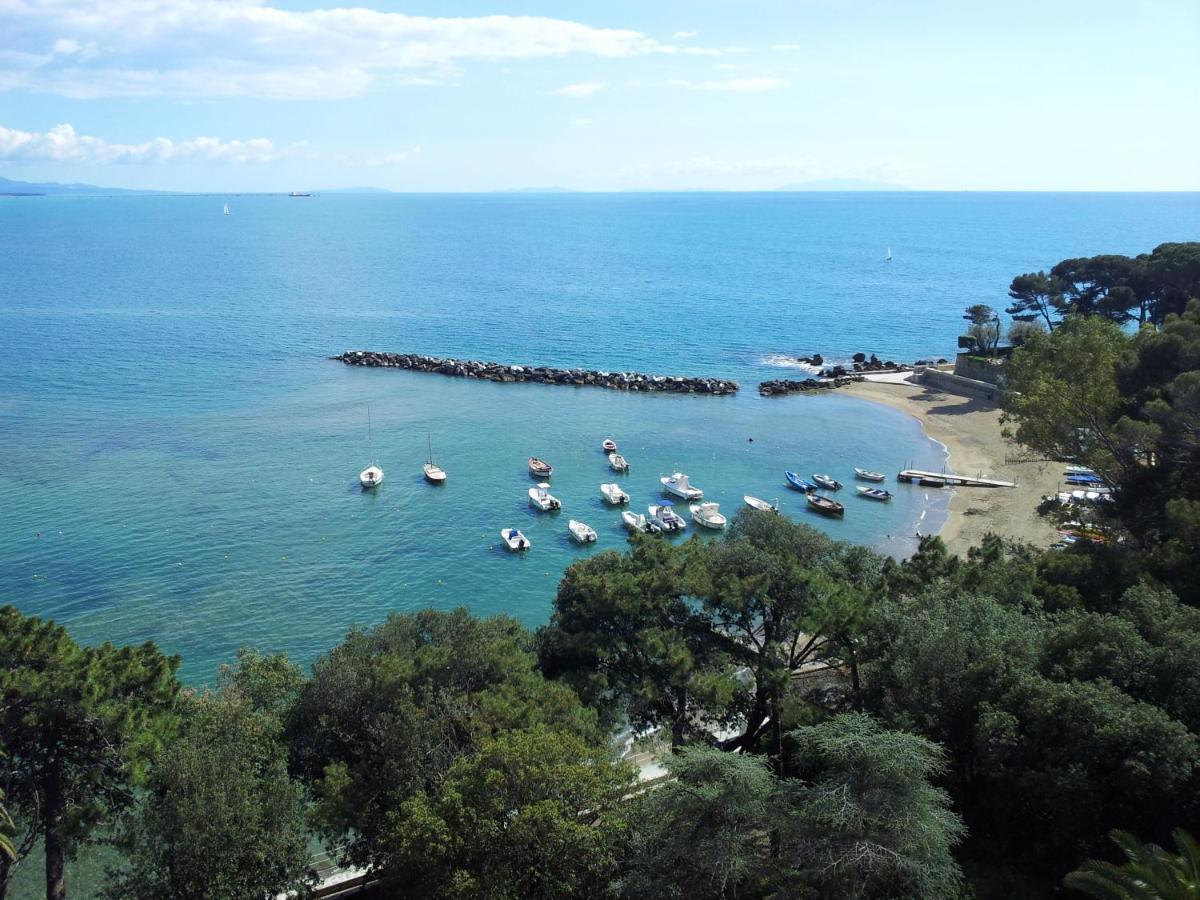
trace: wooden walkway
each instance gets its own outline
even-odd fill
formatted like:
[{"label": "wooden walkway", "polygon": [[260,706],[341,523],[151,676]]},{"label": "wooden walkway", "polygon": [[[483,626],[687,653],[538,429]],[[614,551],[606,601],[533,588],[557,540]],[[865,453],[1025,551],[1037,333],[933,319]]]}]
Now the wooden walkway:
[{"label": "wooden walkway", "polygon": [[978,487],[993,488],[1005,487],[1011,488],[1016,486],[1015,482],[979,477],[973,477],[941,472],[911,469],[904,469],[897,476],[902,481],[917,481],[921,479],[944,482],[948,486]]}]

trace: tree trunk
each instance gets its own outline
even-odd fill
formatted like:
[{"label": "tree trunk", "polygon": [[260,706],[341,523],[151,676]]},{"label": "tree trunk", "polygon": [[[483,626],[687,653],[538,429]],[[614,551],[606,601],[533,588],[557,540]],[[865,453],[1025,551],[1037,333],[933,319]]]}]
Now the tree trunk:
[{"label": "tree trunk", "polygon": [[842,634],[841,644],[844,648],[851,678],[852,708],[856,710],[862,710],[861,687],[857,660],[852,641],[847,634]]},{"label": "tree trunk", "polygon": [[5,900],[14,863],[1,853],[0,856],[0,900]]},{"label": "tree trunk", "polygon": [[49,777],[46,786],[46,798],[44,842],[46,869],[46,900],[66,900],[65,876],[64,871],[66,851],[62,834],[63,820],[66,806],[61,776],[58,772],[52,772]]},{"label": "tree trunk", "polygon": [[673,751],[683,746],[686,734],[687,706],[687,694],[685,689],[679,687],[676,691],[675,704],[675,710],[672,723],[672,730],[671,745]]}]

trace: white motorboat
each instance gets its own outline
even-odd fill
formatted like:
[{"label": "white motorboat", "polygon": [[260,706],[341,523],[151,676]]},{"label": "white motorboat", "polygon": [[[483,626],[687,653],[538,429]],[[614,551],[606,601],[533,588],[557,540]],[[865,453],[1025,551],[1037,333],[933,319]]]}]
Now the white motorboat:
[{"label": "white motorboat", "polygon": [[759,498],[749,495],[745,495],[743,499],[746,505],[757,510],[778,512],[779,506],[778,499],[770,503]]},{"label": "white motorboat", "polygon": [[659,504],[653,504],[648,507],[648,512],[651,518],[656,521],[662,530],[668,532],[676,532],[686,529],[686,521],[675,512],[670,502],[664,502]]},{"label": "white motorboat", "polygon": [[617,453],[611,453],[608,457],[610,467],[615,471],[623,473],[628,472],[629,468],[629,463],[623,456]]},{"label": "white motorboat", "polygon": [[648,519],[645,515],[634,512],[630,510],[624,510],[621,515],[622,522],[628,531],[636,533],[647,533],[656,534],[661,532],[661,526],[653,519]]},{"label": "white motorboat", "polygon": [[692,520],[699,525],[711,529],[724,529],[727,524],[727,517],[719,512],[719,503],[710,501],[698,504],[694,504],[689,507]]},{"label": "white motorboat", "polygon": [[431,438],[429,440],[429,456],[427,461],[423,466],[424,477],[433,484],[440,484],[444,483],[447,477],[445,471],[435,464],[432,459]]},{"label": "white motorboat", "polygon": [[855,468],[854,471],[857,478],[868,481],[877,482],[883,482],[886,478],[885,474],[860,468]]},{"label": "white motorboat", "polygon": [[600,485],[600,492],[606,502],[612,505],[620,505],[628,502],[630,498],[628,494],[624,491],[615,483],[604,483]]},{"label": "white motorboat", "polygon": [[863,486],[859,486],[856,490],[859,495],[865,498],[885,502],[890,501],[893,496],[891,492],[884,489],[874,488]]},{"label": "white motorboat", "polygon": [[542,482],[535,487],[531,487],[528,491],[530,505],[531,505],[543,511],[549,511],[561,509],[561,504],[559,500],[548,492],[549,484]]},{"label": "white motorboat", "polygon": [[531,545],[530,541],[518,529],[513,528],[509,529],[503,529],[500,533],[508,549],[512,551],[522,551],[530,549]]},{"label": "white motorboat", "polygon": [[812,479],[818,486],[827,490],[840,490],[843,484],[827,474],[813,474]]},{"label": "white motorboat", "polygon": [[617,445],[615,441],[610,438],[605,438],[602,443],[602,448],[605,453],[615,453],[617,450]]},{"label": "white motorboat", "polygon": [[580,543],[587,543],[596,542],[598,538],[597,532],[584,522],[571,519],[568,524],[569,530],[573,539]]},{"label": "white motorboat", "polygon": [[679,472],[659,478],[665,492],[686,500],[699,500],[703,498],[703,491],[691,485],[687,475]]},{"label": "white motorboat", "polygon": [[527,462],[528,468],[531,475],[543,479],[549,478],[553,473],[553,468],[550,463],[531,455]]}]

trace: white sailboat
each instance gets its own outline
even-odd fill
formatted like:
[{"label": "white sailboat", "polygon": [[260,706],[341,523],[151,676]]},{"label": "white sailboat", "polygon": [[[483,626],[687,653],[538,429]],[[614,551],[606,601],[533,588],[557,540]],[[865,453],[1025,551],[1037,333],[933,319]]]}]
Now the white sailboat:
[{"label": "white sailboat", "polygon": [[440,484],[444,483],[447,477],[445,471],[435,464],[432,459],[431,437],[427,435],[429,450],[428,460],[423,466],[423,472],[426,479],[432,483],[436,484]]},{"label": "white sailboat", "polygon": [[889,262],[892,261],[892,251],[890,246],[888,246],[885,257],[885,261]]},{"label": "white sailboat", "polygon": [[[359,479],[363,490],[377,488],[382,482],[384,478],[384,472],[374,461],[373,463],[360,472]],[[368,418],[368,444],[370,449],[372,442],[372,434],[369,403],[367,408]]]},{"label": "white sailboat", "polygon": [[226,216],[231,216],[231,210],[229,204],[225,202],[223,210],[223,214]]}]

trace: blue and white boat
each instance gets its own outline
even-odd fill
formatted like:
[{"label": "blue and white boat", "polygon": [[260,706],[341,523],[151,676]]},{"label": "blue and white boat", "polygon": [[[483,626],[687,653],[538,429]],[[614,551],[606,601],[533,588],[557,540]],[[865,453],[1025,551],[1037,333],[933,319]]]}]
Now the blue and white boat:
[{"label": "blue and white boat", "polygon": [[803,478],[795,472],[789,470],[785,472],[785,478],[790,486],[807,494],[812,492],[818,490],[818,485]]},{"label": "blue and white boat", "polygon": [[650,516],[664,532],[674,532],[686,529],[686,521],[674,512],[672,503],[668,501],[663,501],[657,504],[653,504],[648,507],[648,512]]}]

